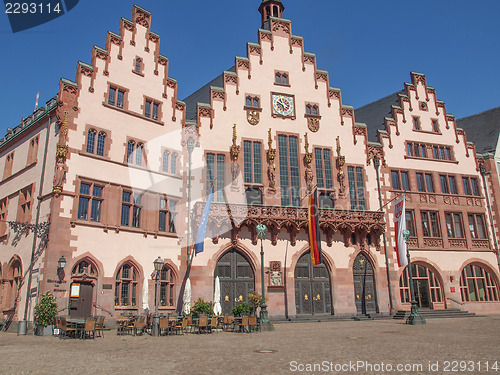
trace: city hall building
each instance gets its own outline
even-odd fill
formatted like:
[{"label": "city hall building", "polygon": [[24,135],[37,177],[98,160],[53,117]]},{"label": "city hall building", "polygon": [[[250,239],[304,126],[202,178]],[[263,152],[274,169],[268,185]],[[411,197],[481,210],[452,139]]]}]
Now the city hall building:
[{"label": "city hall building", "polygon": [[[396,264],[392,200],[405,193],[407,224],[418,306],[430,309],[457,309],[483,313],[499,313],[498,222],[489,209],[499,201],[498,172],[491,170],[437,95],[422,73],[413,73],[402,91],[356,110],[342,100],[342,96],[300,36],[293,35],[291,21],[283,18],[284,4],[278,0],[265,0],[260,4],[261,22],[257,42],[247,42],[247,56],[235,57],[234,66],[183,100],[177,97],[178,82],[168,75],[169,59],[160,54],[160,36],[153,32],[150,12],[134,5],[131,20],[121,18],[118,33],[108,31],[105,48],[93,47],[90,63],[78,62],[75,80],[61,79],[57,95],[0,140],[0,241],[0,306],[7,323],[30,320],[38,292],[50,291],[56,296],[60,314],[73,316],[106,315],[110,320],[125,313],[142,314],[155,306],[154,260],[159,257],[165,262],[160,276],[159,307],[161,313],[180,311],[186,277],[190,277],[193,299],[213,300],[215,277],[220,276],[222,310],[227,313],[240,302],[248,301],[248,294],[265,286],[269,314],[273,319],[324,316],[388,315],[410,307],[408,270]],[[323,263],[313,268],[309,251],[307,194],[318,188]],[[209,213],[203,252],[193,256],[193,244],[211,186],[215,191]],[[261,243],[255,226],[265,223],[268,232],[262,240],[265,259],[261,264]]]}]

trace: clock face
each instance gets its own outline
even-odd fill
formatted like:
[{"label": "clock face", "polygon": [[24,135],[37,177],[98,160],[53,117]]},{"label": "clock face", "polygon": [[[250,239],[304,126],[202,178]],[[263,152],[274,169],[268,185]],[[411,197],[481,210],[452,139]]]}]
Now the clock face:
[{"label": "clock face", "polygon": [[293,97],[284,95],[277,95],[273,94],[272,98],[273,108],[273,113],[279,115],[289,117],[294,117],[294,104]]}]

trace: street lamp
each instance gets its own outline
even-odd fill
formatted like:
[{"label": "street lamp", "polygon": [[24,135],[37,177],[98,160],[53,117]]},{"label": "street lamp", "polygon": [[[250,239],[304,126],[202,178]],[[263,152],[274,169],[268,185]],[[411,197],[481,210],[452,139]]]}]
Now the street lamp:
[{"label": "street lamp", "polygon": [[158,309],[159,301],[159,287],[160,273],[163,267],[164,263],[165,262],[159,256],[154,262],[154,267],[156,276],[156,280],[155,289],[156,290],[155,297],[155,314],[153,320],[152,332],[153,336],[159,336],[159,328],[160,318]]},{"label": "street lamp", "polygon": [[267,307],[265,300],[265,284],[264,279],[265,281],[264,268],[264,261],[263,240],[267,231],[266,225],[262,224],[258,224],[256,228],[257,232],[257,235],[261,242],[261,253],[260,251],[261,259],[261,272],[262,294],[262,301],[260,313],[260,322],[261,330],[266,331],[273,331],[274,327],[268,318],[268,313],[266,309]]},{"label": "street lamp", "polygon": [[61,256],[58,261],[58,263],[57,274],[60,282],[63,280],[64,276],[64,268],[66,264],[66,258],[65,260],[64,256]]},{"label": "street lamp", "polygon": [[407,246],[408,271],[409,277],[410,288],[411,300],[411,312],[409,317],[407,318],[406,323],[412,325],[421,325],[426,324],[425,318],[421,316],[418,311],[418,304],[416,300],[413,282],[412,267],[410,258],[410,254],[408,245],[408,241],[410,236],[410,231],[404,228],[403,232],[403,236]]}]

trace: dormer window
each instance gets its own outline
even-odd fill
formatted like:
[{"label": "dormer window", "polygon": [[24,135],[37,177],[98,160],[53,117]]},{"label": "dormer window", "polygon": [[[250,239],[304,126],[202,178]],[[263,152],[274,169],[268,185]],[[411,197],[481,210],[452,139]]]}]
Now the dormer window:
[{"label": "dormer window", "polygon": [[276,72],[275,75],[275,84],[280,85],[284,85],[288,86],[289,84],[289,77],[287,72]]}]

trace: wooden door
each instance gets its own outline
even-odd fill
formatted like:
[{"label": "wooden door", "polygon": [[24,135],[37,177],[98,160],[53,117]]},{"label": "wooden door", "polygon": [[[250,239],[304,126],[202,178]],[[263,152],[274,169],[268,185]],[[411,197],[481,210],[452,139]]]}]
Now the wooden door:
[{"label": "wooden door", "polygon": [[254,272],[248,260],[240,253],[236,249],[232,249],[223,255],[218,262],[215,271],[214,279],[219,275],[221,291],[221,304],[223,314],[232,314],[232,308],[242,302],[248,303],[248,294],[255,290]]},{"label": "wooden door", "polygon": [[376,293],[373,267],[369,259],[364,254],[360,253],[356,258],[353,267],[354,290],[355,302],[358,315],[359,314],[364,314],[377,313],[378,309],[376,298]]},{"label": "wooden door", "polygon": [[70,317],[75,318],[83,318],[91,316],[92,307],[93,301],[93,288],[92,284],[88,283],[80,283],[80,289],[78,297],[70,297],[70,304],[69,308],[70,312]]},{"label": "wooden door", "polygon": [[331,293],[329,273],[325,265],[321,264],[314,267],[312,265],[311,257],[308,251],[298,261],[295,270],[295,289],[296,311],[296,315],[322,315],[331,314]]}]

